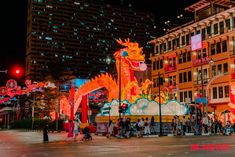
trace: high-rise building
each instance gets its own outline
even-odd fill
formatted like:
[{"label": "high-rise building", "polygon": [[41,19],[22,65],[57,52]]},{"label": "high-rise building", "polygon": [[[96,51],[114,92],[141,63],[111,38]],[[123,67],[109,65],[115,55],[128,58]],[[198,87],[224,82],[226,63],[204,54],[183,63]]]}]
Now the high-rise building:
[{"label": "high-rise building", "polygon": [[201,0],[184,9],[194,14],[194,21],[185,24],[174,28],[167,33],[167,34],[150,41],[154,46],[154,52],[152,53],[150,58],[152,62],[152,79],[154,83],[152,91],[157,94],[159,91],[159,85],[161,89],[166,88],[172,99],[176,99],[183,103],[189,104],[197,102],[196,97],[198,102],[203,104],[202,111],[206,112],[206,108],[208,103],[208,110],[217,114],[230,109],[228,105],[230,101],[230,84],[235,81],[235,23],[235,5],[234,1],[226,0]]},{"label": "high-rise building", "polygon": [[[130,38],[131,41],[137,41],[142,47],[147,57],[150,53],[150,47],[147,43],[154,35],[155,31],[154,18],[153,14],[147,11],[139,11],[134,9],[131,5],[127,6],[113,4],[105,4],[101,1],[97,2],[95,1],[81,0],[29,0],[28,7],[27,34],[26,67],[26,76],[34,80],[41,80],[51,68],[57,68],[55,67],[50,67],[52,62],[58,63],[74,73],[79,78],[90,78],[98,74],[105,72],[115,71],[115,66],[113,57],[113,53],[122,47],[115,40],[119,38]],[[111,65],[105,62],[107,57],[111,58]]]}]

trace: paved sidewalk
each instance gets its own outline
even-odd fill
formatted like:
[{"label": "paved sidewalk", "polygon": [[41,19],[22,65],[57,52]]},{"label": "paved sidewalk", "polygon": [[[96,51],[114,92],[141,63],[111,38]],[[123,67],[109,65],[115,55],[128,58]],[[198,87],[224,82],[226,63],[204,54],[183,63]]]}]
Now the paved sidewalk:
[{"label": "paved sidewalk", "polygon": [[[7,132],[8,134],[12,134],[16,135],[16,137],[20,139],[20,141],[24,142],[26,144],[30,144],[43,143],[43,132],[41,131],[18,130],[5,130],[0,132]],[[49,138],[49,142],[51,143],[56,142],[65,142],[67,137],[67,133],[64,131],[60,132],[49,132],[48,134]],[[105,137],[104,137],[92,135],[94,139],[101,138],[107,138]],[[80,135],[77,137],[77,141],[81,140],[83,136],[84,135]],[[71,139],[70,139],[71,141],[73,140]]]}]

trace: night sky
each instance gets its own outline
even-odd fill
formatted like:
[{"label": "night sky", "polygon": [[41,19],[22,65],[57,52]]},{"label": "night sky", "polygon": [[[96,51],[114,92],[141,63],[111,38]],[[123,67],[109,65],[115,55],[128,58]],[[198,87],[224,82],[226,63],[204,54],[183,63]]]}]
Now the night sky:
[{"label": "night sky", "polygon": [[[14,0],[8,1],[3,1],[5,4],[1,3],[1,52],[0,59],[1,63],[0,66],[0,70],[10,69],[12,67],[16,65],[20,65],[24,66],[25,58],[26,46],[26,32],[27,10],[27,0]],[[118,5],[122,4],[127,6],[132,3],[133,8],[140,10],[146,10],[150,11],[154,13],[156,17],[156,34],[161,35],[163,32],[163,28],[165,28],[164,21],[168,20],[172,21],[172,25],[173,27],[188,20],[188,22],[190,17],[186,17],[180,20],[175,17],[180,14],[184,12],[184,8],[199,0],[138,0],[96,0],[99,1],[103,1],[106,3],[114,3]],[[1,79],[6,76],[1,73],[0,75]]]}]

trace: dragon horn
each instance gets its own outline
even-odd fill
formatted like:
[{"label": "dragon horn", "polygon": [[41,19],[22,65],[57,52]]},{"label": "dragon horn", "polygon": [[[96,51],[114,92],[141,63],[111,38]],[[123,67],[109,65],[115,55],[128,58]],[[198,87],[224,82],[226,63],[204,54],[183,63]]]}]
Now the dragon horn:
[{"label": "dragon horn", "polygon": [[120,45],[123,45],[123,41],[119,38],[120,39],[116,40]]}]

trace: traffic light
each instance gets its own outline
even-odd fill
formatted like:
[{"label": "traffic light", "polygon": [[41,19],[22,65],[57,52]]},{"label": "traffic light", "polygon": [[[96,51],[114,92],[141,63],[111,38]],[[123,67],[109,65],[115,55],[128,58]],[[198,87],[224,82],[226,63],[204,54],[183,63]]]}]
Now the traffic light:
[{"label": "traffic light", "polygon": [[17,78],[21,78],[23,75],[23,68],[20,66],[14,66],[11,70],[11,72],[10,72],[12,76],[12,77]]}]

